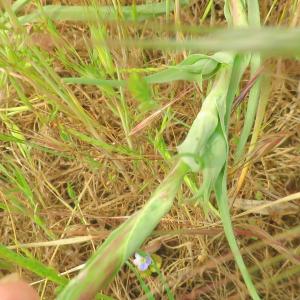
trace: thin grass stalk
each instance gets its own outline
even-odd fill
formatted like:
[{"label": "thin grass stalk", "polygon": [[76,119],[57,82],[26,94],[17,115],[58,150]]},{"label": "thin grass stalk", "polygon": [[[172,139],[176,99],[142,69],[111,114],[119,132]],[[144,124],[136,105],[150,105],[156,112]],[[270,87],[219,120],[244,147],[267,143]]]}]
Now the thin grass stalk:
[{"label": "thin grass stalk", "polygon": [[[246,114],[243,128],[238,142],[236,151],[235,156],[235,164],[240,160],[244,153],[245,146],[251,132],[252,127],[254,123],[261,89],[262,79],[258,78],[253,86],[250,91]],[[249,25],[253,28],[260,28],[260,23],[259,6],[258,1],[254,0],[247,0],[248,7],[248,11]],[[254,53],[251,58],[251,77],[254,77],[257,72],[261,66],[261,55],[258,53]]]},{"label": "thin grass stalk", "polygon": [[[254,127],[247,156],[248,155],[249,155],[254,151],[259,135],[260,134],[264,116],[265,114],[268,101],[268,98],[270,89],[270,85],[269,81],[266,77],[261,84],[265,87],[264,88],[260,96],[256,116]],[[248,172],[252,164],[251,160],[245,164],[241,172],[241,174],[237,183],[237,186],[235,192],[235,196],[239,192],[242,187]]]}]

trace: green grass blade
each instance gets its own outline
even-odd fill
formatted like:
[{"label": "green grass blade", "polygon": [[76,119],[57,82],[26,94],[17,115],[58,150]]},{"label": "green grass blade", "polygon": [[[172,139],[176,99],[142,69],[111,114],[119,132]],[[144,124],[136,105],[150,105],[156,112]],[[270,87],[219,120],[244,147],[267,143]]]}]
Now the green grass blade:
[{"label": "green grass blade", "polygon": [[212,8],[213,0],[209,0],[209,1],[206,6],[203,14],[200,20],[200,21],[201,26],[206,19],[210,12]]},{"label": "green grass blade", "polygon": [[19,0],[15,1],[12,5],[12,9],[14,12],[15,13],[16,13],[24,7],[30,0]]},{"label": "green grass blade", "polygon": [[[226,172],[227,168],[227,159],[225,165],[222,171],[219,175],[217,179],[214,187],[219,211],[224,229],[225,234],[227,238],[229,245],[233,253],[236,262],[240,270],[247,287],[251,296],[255,300],[259,300],[260,298],[253,283],[250,275],[244,262],[234,235],[232,224],[230,217],[230,211],[228,203],[227,190],[227,176]],[[249,56],[245,57],[237,56],[234,62],[232,70],[231,78],[227,94],[227,98],[226,100],[227,106],[227,110],[225,118],[225,128],[226,130],[224,138],[227,139],[227,133],[229,125],[229,121],[231,108],[234,98],[236,92],[242,75],[247,67],[249,60]],[[227,151],[228,154],[228,148]]]},{"label": "green grass blade", "polygon": [[240,29],[215,30],[213,34],[197,38],[181,40],[163,39],[131,39],[114,41],[110,41],[114,47],[120,47],[120,45],[135,48],[154,49],[176,51],[190,50],[195,52],[222,51],[234,51],[243,53],[254,52],[259,52],[267,56],[296,55],[300,55],[300,50],[299,46],[300,42],[300,28],[264,28],[260,29],[244,28],[238,28]]},{"label": "green grass blade", "polygon": [[127,262],[126,264],[129,268],[136,276],[148,300],[155,300],[155,299],[149,287],[146,282],[145,282],[140,274],[136,269],[131,263]]},{"label": "green grass blade", "polygon": [[102,294],[98,294],[95,296],[95,300],[116,300],[116,299],[106,295]]},{"label": "green grass blade", "polygon": [[[50,5],[42,7],[42,11],[38,10],[35,11],[31,14],[19,17],[19,22],[22,24],[30,23],[38,21],[44,16],[46,16],[52,20],[57,21],[70,21],[93,22],[99,20],[99,12],[101,12],[101,19],[110,20],[117,20],[119,17],[119,12],[115,10],[113,6],[102,6],[98,8],[90,6],[72,6]],[[129,21],[133,21],[137,20],[140,21],[148,19],[157,16],[162,15],[166,13],[166,2],[165,1],[158,3],[151,3],[136,5],[136,13],[135,17],[132,13],[132,6],[124,6],[120,8],[120,9],[125,20]],[[190,2],[186,0],[180,0],[181,5],[186,5]],[[170,9],[173,10],[175,6],[173,2],[170,5]]]},{"label": "green grass blade", "polygon": [[125,86],[126,82],[122,80],[111,80],[99,79],[90,77],[86,77],[82,76],[83,77],[66,77],[62,79],[64,83],[71,84],[76,84],[93,85],[97,85],[103,87],[110,87],[108,88],[116,87],[120,87]]},{"label": "green grass blade", "polygon": [[60,285],[65,285],[68,281],[65,277],[61,276],[53,269],[47,266],[46,266],[37,260],[33,258],[28,258],[13,251],[9,249],[5,246],[4,245],[0,245],[0,258],[7,262],[17,265],[38,275]]},{"label": "green grass blade", "polygon": [[[263,90],[262,88],[261,92],[257,109],[253,131],[250,142],[250,144],[247,155],[248,154],[249,156],[255,148],[258,139],[260,134],[267,105],[269,99],[270,85],[269,79],[267,77],[263,77],[262,82]],[[251,165],[251,161],[247,163],[246,163],[243,168],[241,172],[241,174],[237,183],[236,192],[237,193],[241,188],[243,184],[249,169]]]},{"label": "green grass blade", "polygon": [[160,280],[162,283],[166,292],[167,296],[169,300],[175,300],[174,296],[165,278],[160,269],[157,265],[155,261],[154,260],[153,267],[154,269],[158,275]]},{"label": "green grass blade", "polygon": [[[159,84],[171,82],[180,80],[195,81],[199,82],[204,79],[208,79],[215,75],[218,70],[222,64],[226,64],[230,62],[230,56],[225,53],[220,52],[214,55],[210,56],[199,54],[193,54],[189,56],[177,65],[167,67],[166,69],[144,77],[143,79],[149,84]],[[84,77],[73,78],[75,77],[67,78],[63,78],[63,82],[70,84],[77,84],[98,85],[104,87],[122,87],[126,85],[126,80],[106,80],[82,76]],[[130,78],[129,81],[130,84]]]},{"label": "green grass blade", "polygon": [[236,262],[242,275],[252,299],[257,300],[261,300],[252,281],[251,277],[245,264],[236,241],[230,217],[230,212],[228,203],[227,190],[227,186],[226,173],[224,168],[218,178],[216,182],[215,189],[216,197],[221,218],[227,240],[233,254]]},{"label": "green grass blade", "polygon": [[[11,11],[16,14],[19,10],[23,8],[29,1],[30,0],[16,0],[11,6]],[[7,20],[9,16],[7,12],[4,13],[4,14],[0,16],[0,23],[1,25],[5,23],[6,23]]]},{"label": "green grass blade", "polygon": [[226,101],[226,112],[224,122],[224,126],[226,129],[227,132],[228,130],[231,113],[231,110],[233,102],[239,86],[241,78],[242,78],[243,74],[248,66],[250,61],[250,55],[236,55],[234,60],[232,73],[231,74],[231,78],[229,88],[227,92]]},{"label": "green grass blade", "polygon": [[0,112],[0,118],[1,120],[6,126],[10,131],[11,137],[14,138],[18,139],[23,141],[23,143],[18,143],[17,145],[24,158],[29,160],[30,162],[30,146],[29,148],[26,144],[26,140],[22,132],[19,128],[7,115]]},{"label": "green grass blade", "polygon": [[19,168],[12,162],[10,162],[10,158],[6,157],[6,160],[11,163],[11,167],[8,169],[0,163],[0,174],[5,176],[7,181],[24,195],[31,209],[27,209],[18,199],[8,192],[7,196],[10,201],[9,202],[18,212],[31,218],[31,220],[35,223],[41,228],[42,228],[49,238],[54,239],[55,237],[51,230],[47,227],[45,222],[39,215],[38,205],[39,205],[35,199],[31,188],[27,181],[25,176],[20,168]]},{"label": "green grass blade", "polygon": [[[244,153],[245,147],[253,126],[257,109],[261,88],[262,79],[258,78],[252,88],[250,92],[248,101],[247,110],[245,117],[244,125],[238,142],[236,151],[234,159],[236,164],[240,160]],[[255,27],[260,27],[260,18],[258,0],[248,0],[248,17],[250,26]],[[251,77],[255,76],[255,75],[261,66],[261,55],[257,53],[254,53],[251,58]]]},{"label": "green grass blade", "polygon": [[[260,94],[262,78],[258,78],[250,91],[249,96],[247,110],[245,117],[244,124],[240,137],[238,141],[237,147],[234,159],[236,164],[240,160],[244,153],[245,147],[246,144],[251,132],[255,118],[256,113]],[[251,76],[254,76],[261,66],[261,58],[260,54],[254,54],[251,58]]]},{"label": "green grass blade", "polygon": [[70,128],[69,128],[65,130],[67,132],[74,136],[82,141],[101,149],[105,150],[111,153],[117,153],[127,155],[134,155],[134,154],[131,150],[124,147],[118,147],[118,146],[107,143],[99,138],[95,138],[82,133],[74,129]]}]

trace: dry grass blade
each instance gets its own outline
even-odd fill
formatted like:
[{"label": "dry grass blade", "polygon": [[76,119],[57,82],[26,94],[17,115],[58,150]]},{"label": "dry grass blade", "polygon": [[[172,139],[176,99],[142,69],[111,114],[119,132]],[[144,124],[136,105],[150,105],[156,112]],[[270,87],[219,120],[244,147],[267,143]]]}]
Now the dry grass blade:
[{"label": "dry grass blade", "polygon": [[256,143],[254,148],[250,143],[250,147],[248,153],[245,158],[245,159],[240,162],[237,163],[237,165],[233,166],[232,170],[230,170],[229,174],[235,173],[238,169],[245,168],[251,164],[254,163],[278,147],[287,139],[293,134],[291,133],[286,132],[282,132],[280,133],[273,134],[269,135],[266,135],[260,140]]},{"label": "dry grass blade", "polygon": [[[228,189],[234,236],[237,241],[247,268],[262,299],[291,300],[300,295],[299,276],[300,189],[299,150],[300,141],[299,26],[300,0],[260,0],[231,0],[226,1],[230,4],[244,4],[248,14],[239,29],[233,25],[240,16],[234,6],[224,11],[224,1],[143,1],[93,1],[76,0],[50,1],[6,0],[0,2],[0,226],[1,242],[0,277],[16,272],[37,290],[41,299],[55,299],[67,281],[85,274],[88,259],[102,246],[107,245],[104,240],[124,223],[128,224],[162,182],[175,160],[182,160],[176,153],[177,146],[181,144],[204,102],[220,73],[231,66],[234,55],[238,64],[249,50],[254,58],[242,77],[239,71],[234,74],[228,94],[225,118],[222,104],[217,106],[217,122],[224,120],[222,130],[227,138],[228,151],[220,151],[215,139],[203,143],[203,151],[212,147],[214,155],[207,155],[207,160],[195,159],[195,163],[206,167],[207,175],[217,164],[224,166],[224,153],[228,153],[228,170],[221,175],[229,181],[224,184],[223,193]],[[162,263],[159,270],[163,277],[153,274],[145,278],[134,265],[134,271],[125,264],[114,277],[99,299],[149,299],[149,289],[155,299],[169,298],[163,284],[168,283],[170,297],[192,299],[248,299],[249,294],[225,237],[214,191],[209,199],[207,219],[202,208],[187,202],[209,193],[197,193],[204,180],[208,188],[211,183],[211,176],[189,172],[182,180],[183,184],[176,195],[177,200],[151,234],[146,232],[154,213],[157,223],[161,217],[153,208],[143,220],[142,229],[130,227],[132,234],[126,257],[117,241],[96,267],[95,286],[118,265],[116,257],[119,252],[122,262],[140,245],[139,251],[159,256]],[[253,99],[258,95],[259,85],[265,78],[271,83],[262,85],[263,96],[257,104]],[[129,88],[129,82],[135,73],[140,90]],[[248,122],[259,108],[255,128]],[[237,109],[237,102],[230,108],[233,99],[242,103]],[[257,71],[262,63],[265,69],[258,75]],[[148,106],[141,107],[140,96]],[[209,122],[204,122],[203,129],[209,129]],[[203,138],[203,134],[196,130],[197,137]],[[264,26],[258,28],[260,18]],[[124,241],[127,234],[119,234]],[[109,271],[102,269],[109,263]],[[226,16],[231,25],[227,28]]]},{"label": "dry grass blade", "polygon": [[252,213],[256,213],[277,205],[280,205],[290,201],[299,200],[300,198],[300,192],[294,194],[292,194],[288,196],[281,198],[275,201],[270,202],[254,207],[253,207],[248,210],[233,217],[234,218],[238,218],[243,216],[248,215]]},{"label": "dry grass blade", "polygon": [[240,95],[236,97],[233,103],[232,109],[233,113],[242,102],[246,97],[255,83],[258,78],[262,73],[264,69],[262,66],[256,73],[247,83],[246,87],[241,91]]},{"label": "dry grass blade", "polygon": [[[238,209],[241,210],[247,211],[256,207],[260,207],[252,213],[256,213],[260,215],[282,216],[288,215],[291,215],[299,213],[299,209],[298,206],[292,203],[286,203],[284,202],[273,206],[274,202],[275,201],[262,200],[258,200],[246,199],[236,198],[233,202],[233,207]],[[265,207],[261,207],[265,205],[269,205]]]}]

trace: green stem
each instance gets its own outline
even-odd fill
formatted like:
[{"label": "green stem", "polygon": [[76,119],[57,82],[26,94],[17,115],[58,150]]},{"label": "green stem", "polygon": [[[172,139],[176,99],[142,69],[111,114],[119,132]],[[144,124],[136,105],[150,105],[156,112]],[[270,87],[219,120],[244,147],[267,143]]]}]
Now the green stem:
[{"label": "green stem", "polygon": [[236,262],[240,270],[244,280],[252,299],[257,300],[261,300],[252,281],[250,275],[242,257],[241,253],[236,241],[231,220],[230,215],[230,211],[228,203],[226,178],[225,174],[225,170],[223,170],[218,179],[216,183],[216,196],[219,209],[225,234],[229,245],[234,256]]},{"label": "green stem", "polygon": [[[30,14],[19,17],[19,22],[22,24],[30,23],[39,21],[44,15],[54,21],[74,21],[91,22],[99,20],[99,11],[100,11],[102,19],[109,20],[117,20],[119,15],[117,11],[111,6],[103,6],[99,7],[87,6],[77,6],[47,5],[43,6],[42,10],[37,10]],[[136,5],[136,15],[132,15],[132,6],[122,6],[121,10],[125,20],[130,21],[139,21],[148,19],[156,16],[165,14],[167,6],[165,2],[160,2],[162,3],[157,3]],[[181,5],[187,5],[189,1],[185,0],[180,0]],[[170,10],[174,10],[175,6],[173,2],[171,2],[169,8]]]},{"label": "green stem", "polygon": [[189,169],[184,163],[178,162],[169,174],[156,190],[151,197],[147,204],[111,233],[105,241],[88,261],[84,269],[73,279],[69,283],[56,299],[59,300],[69,300],[92,299],[98,290],[105,288],[111,281],[121,267],[128,259],[142,244],[158,224],[165,214],[167,214],[171,208],[176,194],[183,180],[183,178]]},{"label": "green stem", "polygon": [[[258,78],[255,83],[250,92],[248,101],[247,110],[245,117],[244,126],[241,133],[238,143],[234,159],[236,164],[240,160],[244,153],[244,149],[252,129],[258,105],[261,89],[262,79]],[[257,0],[247,0],[248,16],[249,24],[251,28],[260,28],[260,21],[259,4]],[[254,53],[251,58],[251,77],[255,76],[255,75],[261,66],[261,55],[258,53]]]}]

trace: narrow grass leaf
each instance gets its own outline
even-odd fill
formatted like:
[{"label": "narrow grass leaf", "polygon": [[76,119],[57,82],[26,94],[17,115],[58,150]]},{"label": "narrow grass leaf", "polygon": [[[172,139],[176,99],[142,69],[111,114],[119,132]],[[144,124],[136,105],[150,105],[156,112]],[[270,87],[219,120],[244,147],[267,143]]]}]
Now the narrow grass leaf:
[{"label": "narrow grass leaf", "polygon": [[[251,296],[255,300],[259,300],[260,298],[253,283],[250,275],[244,262],[236,240],[234,235],[233,228],[230,216],[230,211],[228,203],[227,188],[227,159],[223,169],[219,174],[216,180],[214,188],[216,196],[218,206],[223,226],[224,226],[224,231],[233,254]],[[232,105],[241,77],[245,70],[249,62],[249,56],[243,57],[237,56],[235,60],[232,68],[232,72],[229,86],[226,98],[227,108],[224,125],[225,125],[225,130],[224,137],[227,141],[227,134],[229,125],[229,121],[230,113]],[[227,149],[227,156],[228,154],[228,147]]]},{"label": "narrow grass leaf", "polygon": [[113,153],[125,154],[127,155],[131,154],[132,151],[128,149],[121,147],[116,146],[118,145],[112,145],[108,143],[107,143],[99,138],[97,139],[95,138],[82,133],[74,129],[70,128],[66,128],[65,130],[70,134],[76,137],[82,141],[99,148]]},{"label": "narrow grass leaf", "polygon": [[68,77],[62,78],[63,82],[69,84],[76,84],[91,85],[95,85],[112,88],[113,87],[120,87],[125,86],[126,82],[122,80],[112,80],[106,79],[108,80],[103,79],[99,79],[90,77],[86,77],[82,76],[83,77]]},{"label": "narrow grass leaf", "polygon": [[154,261],[153,267],[156,272],[158,275],[161,282],[162,283],[167,294],[168,299],[171,300],[175,300],[174,296],[164,276],[160,270],[160,268],[158,267],[156,262]]},{"label": "narrow grass leaf", "polygon": [[46,266],[39,261],[33,258],[28,258],[13,251],[8,249],[5,245],[0,245],[0,258],[7,262],[15,264],[40,276],[60,285],[64,285],[69,281],[64,277],[60,276],[55,270],[47,266]]},{"label": "narrow grass leaf", "polygon": [[[167,67],[166,69],[144,77],[142,80],[146,82],[138,82],[137,74],[131,76],[128,81],[127,84],[130,90],[132,90],[133,86],[140,86],[143,84],[145,91],[147,90],[146,84],[159,84],[182,80],[200,82],[204,79],[208,79],[215,75],[222,64],[232,64],[232,58],[230,54],[220,52],[210,56],[202,54],[193,54],[189,56],[177,65]],[[63,82],[70,84],[78,84],[97,85],[105,87],[122,87],[126,85],[126,80],[107,80],[84,76],[80,77],[63,78]],[[141,94],[141,87],[139,90],[139,94]]]},{"label": "narrow grass leaf", "polygon": [[209,36],[205,36],[197,38],[181,40],[161,39],[142,39],[110,40],[108,41],[111,47],[120,47],[120,45],[132,48],[157,49],[163,50],[178,51],[186,50],[207,52],[210,51],[234,51],[242,53],[255,52],[260,52],[268,57],[272,56],[291,55],[299,55],[300,53],[299,45],[300,41],[300,28],[264,28],[260,29],[244,28],[238,29],[220,30]]},{"label": "narrow grass leaf", "polygon": [[[250,135],[254,122],[261,90],[261,85],[262,79],[258,78],[254,84],[250,92],[248,101],[247,110],[245,117],[244,125],[237,145],[236,153],[234,158],[236,164],[240,160],[244,153],[245,146]],[[257,0],[247,0],[248,9],[248,13],[249,25],[255,28],[260,27],[260,22],[259,5]],[[255,76],[255,75],[261,66],[261,55],[258,53],[254,53],[251,58],[251,63],[250,61],[251,69],[251,77]]]},{"label": "narrow grass leaf", "polygon": [[[255,149],[256,144],[260,133],[268,101],[269,94],[270,90],[270,83],[268,78],[264,77],[262,81],[262,90],[260,96],[257,110],[255,120],[253,131],[248,152],[248,156],[252,154]],[[237,194],[241,188],[243,184],[249,169],[251,165],[251,161],[249,161],[249,162],[245,164],[241,172],[241,174],[237,183],[235,194]]]},{"label": "narrow grass leaf", "polygon": [[[44,16],[46,16],[52,20],[59,21],[72,21],[91,22],[98,21],[99,15],[99,10],[101,13],[101,18],[107,20],[117,20],[119,17],[119,12],[115,10],[113,6],[102,6],[98,8],[91,6],[72,6],[50,5],[46,5],[41,10],[37,10],[30,14],[19,17],[19,22],[22,24],[30,23],[38,21]],[[131,6],[124,6],[120,8],[123,18],[128,21],[140,21],[164,14],[166,13],[166,2],[165,1],[158,3],[151,3],[136,5],[136,13],[133,17]],[[180,5],[186,5],[190,2],[187,0],[180,0]],[[170,9],[173,10],[175,6],[172,1],[170,4]]]},{"label": "narrow grass leaf", "polygon": [[146,296],[148,300],[155,300],[154,295],[152,294],[150,289],[146,282],[145,282],[140,274],[133,265],[129,262],[126,263],[126,264],[129,268],[136,276]]}]

